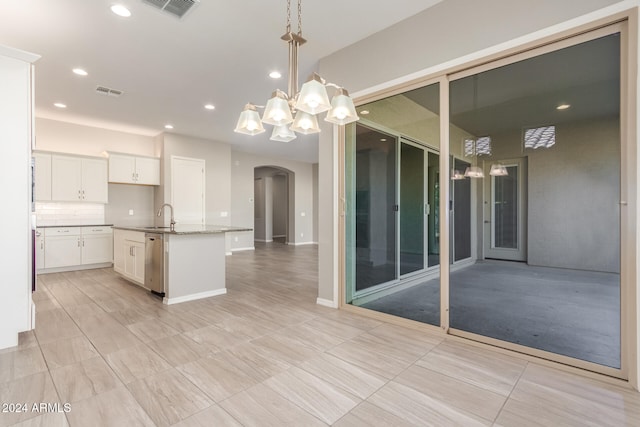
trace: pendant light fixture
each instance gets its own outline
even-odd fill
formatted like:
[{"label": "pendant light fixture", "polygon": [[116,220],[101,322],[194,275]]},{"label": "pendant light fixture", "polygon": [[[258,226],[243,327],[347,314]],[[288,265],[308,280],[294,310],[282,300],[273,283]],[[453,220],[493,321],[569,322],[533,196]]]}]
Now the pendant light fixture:
[{"label": "pendant light fixture", "polygon": [[498,164],[493,164],[491,165],[490,174],[492,176],[508,176],[508,171],[506,167],[502,164],[500,163],[496,163]]},{"label": "pendant light fixture", "polygon": [[[270,140],[287,142],[296,138],[295,132],[306,134],[311,134],[320,132],[316,115],[327,111],[325,121],[339,125],[344,125],[359,120],[353,101],[345,89],[335,84],[326,82],[322,77],[314,72],[298,91],[298,48],[306,42],[302,35],[301,0],[297,2],[298,28],[297,33],[291,32],[291,0],[287,0],[287,20],[286,33],[280,38],[289,44],[288,93],[276,89],[264,107],[251,103],[247,104],[241,114],[234,131],[249,135],[255,135],[265,131],[261,123],[272,124],[274,128]],[[335,88],[335,93],[330,102],[326,87]],[[261,120],[257,111],[258,108],[265,108]]]}]

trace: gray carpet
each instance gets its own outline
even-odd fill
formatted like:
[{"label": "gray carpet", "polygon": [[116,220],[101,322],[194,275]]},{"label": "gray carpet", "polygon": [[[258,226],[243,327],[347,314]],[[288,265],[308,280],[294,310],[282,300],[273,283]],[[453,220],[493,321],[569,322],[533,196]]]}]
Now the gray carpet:
[{"label": "gray carpet", "polygon": [[[529,266],[523,263],[499,261],[482,261],[450,275],[450,321],[453,328],[478,334],[616,368],[620,368],[620,278],[619,274]],[[440,313],[439,279],[435,279],[368,303],[362,307],[430,324],[439,325]]]}]

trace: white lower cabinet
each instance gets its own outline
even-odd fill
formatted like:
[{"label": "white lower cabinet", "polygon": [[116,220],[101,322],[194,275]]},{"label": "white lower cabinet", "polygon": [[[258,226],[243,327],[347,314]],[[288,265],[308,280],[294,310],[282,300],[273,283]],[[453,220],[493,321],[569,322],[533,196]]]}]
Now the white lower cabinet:
[{"label": "white lower cabinet", "polygon": [[45,269],[56,268],[79,265],[81,264],[81,241],[80,228],[74,227],[67,227],[63,228],[49,228],[45,230]]},{"label": "white lower cabinet", "polygon": [[82,227],[82,265],[92,264],[96,264],[108,262],[112,262],[113,250],[113,240],[111,227]]},{"label": "white lower cabinet", "polygon": [[114,270],[126,278],[139,284],[144,285],[145,256],[145,240],[144,233],[133,231],[116,229],[113,234],[114,256]]},{"label": "white lower cabinet", "polygon": [[45,228],[40,237],[41,241],[36,240],[38,245],[36,249],[36,265],[38,269],[49,269],[110,263],[113,255],[112,245],[113,243],[111,227],[105,226],[97,227],[57,227]]}]

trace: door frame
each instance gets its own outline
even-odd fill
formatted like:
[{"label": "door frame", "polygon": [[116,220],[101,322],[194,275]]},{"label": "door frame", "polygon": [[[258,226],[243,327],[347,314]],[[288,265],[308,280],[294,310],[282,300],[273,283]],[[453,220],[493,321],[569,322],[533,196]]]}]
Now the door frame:
[{"label": "door frame", "polygon": [[[484,161],[484,174],[485,174],[483,194],[483,258],[497,259],[515,261],[527,261],[527,214],[526,210],[527,204],[527,161],[526,156],[522,158]],[[516,166],[518,171],[518,181],[517,185],[518,197],[517,203],[518,207],[517,219],[518,223],[517,238],[518,246],[516,249],[500,248],[495,248],[495,215],[494,186],[496,177],[490,174],[491,164],[498,163],[507,167]]]}]

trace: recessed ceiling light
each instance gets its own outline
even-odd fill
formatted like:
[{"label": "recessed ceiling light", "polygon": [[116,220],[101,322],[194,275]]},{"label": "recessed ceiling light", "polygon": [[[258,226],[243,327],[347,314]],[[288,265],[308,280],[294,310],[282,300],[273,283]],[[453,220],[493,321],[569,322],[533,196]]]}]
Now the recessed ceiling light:
[{"label": "recessed ceiling light", "polygon": [[572,106],[569,104],[561,104],[556,107],[557,110],[565,110],[570,108]]},{"label": "recessed ceiling light", "polygon": [[282,77],[282,74],[278,71],[272,71],[269,75],[270,78],[274,79],[278,79]]},{"label": "recessed ceiling light", "polygon": [[88,72],[83,69],[79,68],[75,68],[71,71],[76,74],[82,76],[87,76],[88,74]]},{"label": "recessed ceiling light", "polygon": [[130,13],[129,9],[122,5],[118,4],[111,6],[111,11],[117,15],[123,17],[130,17],[131,15],[131,11]]},{"label": "recessed ceiling light", "polygon": [[371,112],[368,110],[363,110],[359,112],[361,113],[359,114],[366,115],[367,115]]},{"label": "recessed ceiling light", "polygon": [[214,110],[215,108],[215,106],[211,104],[208,104],[204,105],[204,108],[208,110]]},{"label": "recessed ceiling light", "polygon": [[67,106],[65,104],[61,103],[54,103],[53,105],[58,108],[64,109],[62,108],[67,108]]},{"label": "recessed ceiling light", "polygon": [[385,142],[388,140],[385,138],[381,138],[380,140],[381,142]]},{"label": "recessed ceiling light", "polygon": [[172,129],[174,128],[173,125],[169,124],[167,124],[163,127],[165,127],[165,129]]}]

